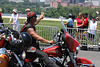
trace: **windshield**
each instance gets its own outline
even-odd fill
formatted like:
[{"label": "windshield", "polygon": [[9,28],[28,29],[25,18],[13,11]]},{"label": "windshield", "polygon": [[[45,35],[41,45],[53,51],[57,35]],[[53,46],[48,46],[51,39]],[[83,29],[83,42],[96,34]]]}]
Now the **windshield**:
[{"label": "windshield", "polygon": [[67,30],[65,26],[63,21],[63,17],[60,17],[63,30],[66,32],[67,32]]}]

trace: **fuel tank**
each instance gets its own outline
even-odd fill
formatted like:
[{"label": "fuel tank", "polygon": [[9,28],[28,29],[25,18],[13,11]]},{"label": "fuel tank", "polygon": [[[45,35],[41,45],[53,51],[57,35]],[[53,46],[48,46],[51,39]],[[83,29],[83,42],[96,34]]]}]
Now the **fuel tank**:
[{"label": "fuel tank", "polygon": [[42,50],[43,51],[49,55],[47,56],[57,57],[61,57],[62,55],[62,51],[60,46],[58,45],[52,45]]}]

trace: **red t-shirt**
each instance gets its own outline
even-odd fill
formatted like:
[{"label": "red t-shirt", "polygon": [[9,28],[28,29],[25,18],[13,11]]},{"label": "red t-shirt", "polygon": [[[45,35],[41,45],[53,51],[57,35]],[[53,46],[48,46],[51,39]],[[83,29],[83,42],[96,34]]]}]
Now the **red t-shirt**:
[{"label": "red t-shirt", "polygon": [[[84,20],[84,24],[82,25],[87,26],[88,26],[88,19],[86,18],[87,19],[83,18],[81,19]],[[90,18],[89,19],[90,21]]]},{"label": "red t-shirt", "polygon": [[[82,20],[81,20],[78,18],[76,18],[77,24],[77,26],[80,26],[82,24]],[[80,28],[83,27],[82,25]]]}]

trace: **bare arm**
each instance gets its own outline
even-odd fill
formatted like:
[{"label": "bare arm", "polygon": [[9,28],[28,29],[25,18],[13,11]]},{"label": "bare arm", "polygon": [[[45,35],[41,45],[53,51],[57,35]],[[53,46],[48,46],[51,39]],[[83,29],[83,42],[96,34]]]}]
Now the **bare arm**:
[{"label": "bare arm", "polygon": [[65,23],[63,24],[66,25],[69,23],[67,22]]},{"label": "bare arm", "polygon": [[40,17],[37,21],[36,23],[35,21],[35,25],[36,25],[40,22],[41,18]]},{"label": "bare arm", "polygon": [[10,24],[13,17],[13,15],[12,13],[10,20],[9,19],[9,24]]},{"label": "bare arm", "polygon": [[40,21],[42,18],[43,20],[44,14],[42,11],[41,14],[39,18],[39,20],[38,18],[36,23],[35,21],[35,25],[37,25]]},{"label": "bare arm", "polygon": [[97,26],[96,24],[95,30],[97,30]]},{"label": "bare arm", "polygon": [[83,26],[84,22],[84,20],[82,20],[82,24],[76,27],[80,27]]},{"label": "bare arm", "polygon": [[28,32],[31,36],[37,40],[41,41],[43,43],[49,43],[49,44],[53,42],[47,40],[40,36],[35,32],[33,28],[29,28],[26,32]]}]

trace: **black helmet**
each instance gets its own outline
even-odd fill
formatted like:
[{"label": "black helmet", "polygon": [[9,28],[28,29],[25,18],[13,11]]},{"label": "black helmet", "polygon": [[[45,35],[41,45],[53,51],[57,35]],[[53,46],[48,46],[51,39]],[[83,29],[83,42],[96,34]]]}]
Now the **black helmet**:
[{"label": "black helmet", "polygon": [[21,32],[21,36],[25,45],[25,47],[30,47],[30,46],[32,43],[32,37],[26,32]]},{"label": "black helmet", "polygon": [[70,14],[69,12],[68,17],[71,18],[72,16],[71,12]]}]

